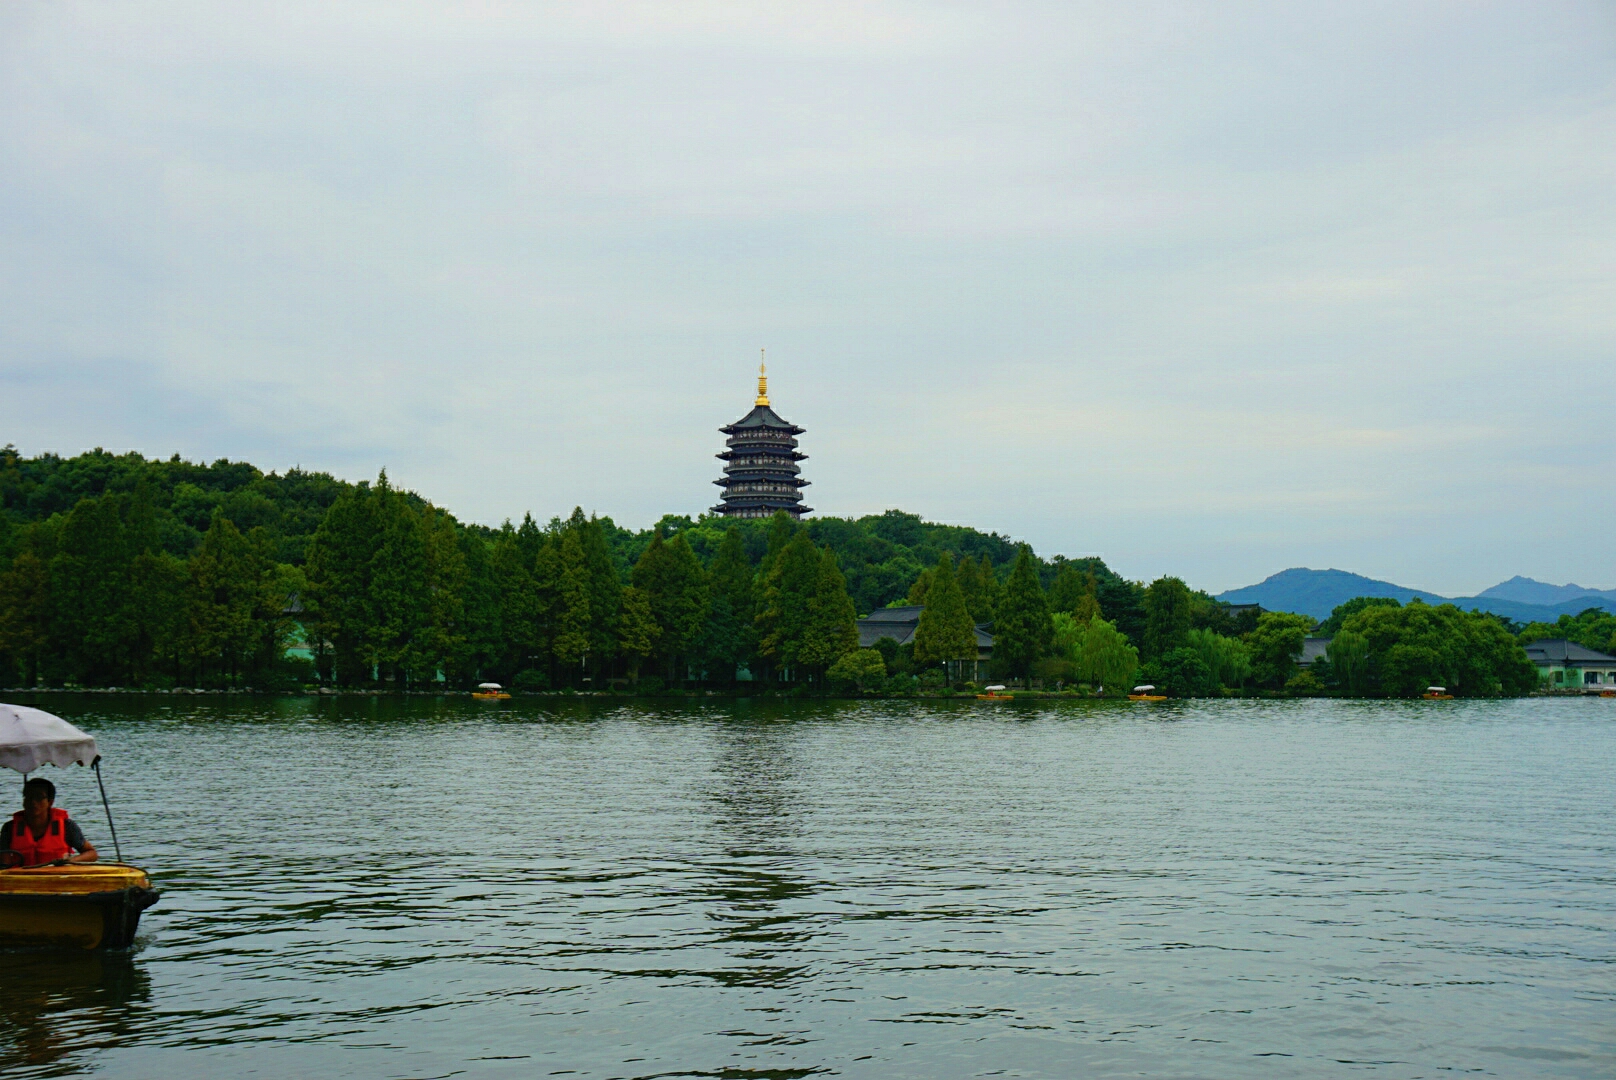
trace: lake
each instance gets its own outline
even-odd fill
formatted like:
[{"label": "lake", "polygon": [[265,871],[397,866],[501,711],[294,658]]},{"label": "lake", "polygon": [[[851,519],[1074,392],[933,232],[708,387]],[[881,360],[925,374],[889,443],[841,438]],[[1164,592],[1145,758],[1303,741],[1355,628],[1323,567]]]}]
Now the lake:
[{"label": "lake", "polygon": [[[0,1072],[7,1076],[496,1077],[1452,1077],[1608,1077],[1616,1073],[1616,701],[1059,703],[813,702],[614,703],[587,701],[10,695],[70,718],[99,737],[125,857],[147,868],[164,894],[129,955],[0,954]],[[107,856],[113,851],[89,771],[46,769],[66,806]]]}]

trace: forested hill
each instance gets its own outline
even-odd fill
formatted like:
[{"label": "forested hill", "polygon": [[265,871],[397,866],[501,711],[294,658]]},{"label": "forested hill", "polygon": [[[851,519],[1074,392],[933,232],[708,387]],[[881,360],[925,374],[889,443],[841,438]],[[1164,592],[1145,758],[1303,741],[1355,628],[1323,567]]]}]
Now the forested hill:
[{"label": "forested hill", "polygon": [[[416,494],[393,489],[385,477],[355,484],[313,471],[264,472],[249,464],[219,460],[210,465],[98,450],[73,457],[24,457],[9,446],[0,453],[0,686],[19,672],[25,681],[98,685],[266,685],[296,681],[286,662],[287,646],[306,635],[327,676],[353,684],[357,671],[399,672],[397,680],[509,678],[532,666],[567,680],[565,665],[587,655],[591,678],[620,677],[638,655],[666,661],[692,652],[694,637],[714,635],[723,605],[699,599],[710,626],[674,633],[678,607],[654,608],[639,625],[627,605],[662,602],[679,590],[657,577],[668,558],[689,562],[676,572],[717,596],[723,578],[745,594],[784,546],[799,537],[835,565],[824,571],[852,613],[923,598],[931,572],[947,557],[967,595],[982,598],[978,619],[991,619],[991,598],[1010,577],[1011,564],[1024,557],[1053,611],[1071,611],[1086,594],[1120,632],[1139,640],[1144,628],[1144,586],[1122,579],[1097,558],[1043,560],[1000,534],[928,522],[898,509],[856,519],[821,517],[802,522],[670,516],[637,531],[580,511],[491,527],[462,523]],[[1196,610],[1217,616],[1210,597],[1195,593]],[[652,638],[634,639],[633,625],[651,626]],[[736,623],[751,635],[753,613]]]},{"label": "forested hill", "polygon": [[[360,486],[320,472],[265,473],[249,463],[221,459],[207,466],[174,458],[149,460],[136,453],[115,454],[99,449],[66,459],[50,453],[26,459],[9,445],[0,451],[0,558],[8,558],[28,527],[64,519],[82,500],[121,495],[148,515],[155,545],[170,556],[186,560],[196,552],[216,512],[246,534],[258,528],[277,562],[303,567],[313,535],[338,497]],[[946,552],[988,563],[1003,574],[1019,549],[1008,537],[967,527],[926,522],[915,514],[891,510],[857,519],[818,517],[803,522],[812,540],[835,550],[859,614],[903,601],[918,578]],[[620,527],[608,517],[597,518],[618,571],[625,580],[658,529],[667,535],[680,531],[704,564],[710,564],[729,527],[738,526],[749,558],[757,564],[767,547],[767,521],[667,515],[654,525],[637,531]],[[1052,587],[1063,565],[1096,574],[1102,587],[1123,584],[1098,558],[1069,561],[1058,557],[1037,562],[1044,586]],[[563,526],[561,515],[529,514],[530,526],[553,534]],[[476,524],[463,524],[446,515],[458,528],[490,541],[500,530]],[[430,504],[414,492],[394,491],[418,510]]]}]

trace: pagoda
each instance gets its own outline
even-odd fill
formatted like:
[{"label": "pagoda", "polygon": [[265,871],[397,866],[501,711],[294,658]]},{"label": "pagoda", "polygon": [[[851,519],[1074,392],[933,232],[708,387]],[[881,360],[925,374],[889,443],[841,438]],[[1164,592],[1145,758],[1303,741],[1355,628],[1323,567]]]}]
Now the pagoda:
[{"label": "pagoda", "polygon": [[783,509],[796,520],[813,509],[802,505],[800,490],[810,482],[800,479],[798,463],[808,456],[798,451],[796,436],[806,431],[779,417],[771,408],[767,392],[766,368],[761,364],[754,407],[745,417],[718,430],[727,435],[726,450],[716,456],[725,462],[723,478],[713,482],[725,490],[720,504],[711,508],[714,514],[740,518],[766,518]]}]

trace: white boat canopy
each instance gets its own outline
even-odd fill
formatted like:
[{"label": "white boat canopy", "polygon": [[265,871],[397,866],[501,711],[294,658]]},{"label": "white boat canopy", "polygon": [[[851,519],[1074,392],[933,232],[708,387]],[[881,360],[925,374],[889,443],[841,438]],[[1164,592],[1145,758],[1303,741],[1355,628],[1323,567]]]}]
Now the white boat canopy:
[{"label": "white boat canopy", "polygon": [[1147,693],[1154,690],[1156,686],[1149,684],[1134,687],[1132,693]]},{"label": "white boat canopy", "polygon": [[501,684],[490,682],[486,682],[478,684],[478,688],[484,690],[498,690],[502,689]]},{"label": "white boat canopy", "polygon": [[1426,692],[1431,693],[1446,693],[1446,687],[1442,686],[1428,686]]},{"label": "white boat canopy", "polygon": [[984,689],[988,692],[997,692],[1006,690],[1006,686],[1002,684],[988,685]]},{"label": "white boat canopy", "polygon": [[48,763],[63,767],[74,764],[92,765],[99,756],[94,738],[61,718],[36,708],[0,703],[0,765],[27,774]]}]

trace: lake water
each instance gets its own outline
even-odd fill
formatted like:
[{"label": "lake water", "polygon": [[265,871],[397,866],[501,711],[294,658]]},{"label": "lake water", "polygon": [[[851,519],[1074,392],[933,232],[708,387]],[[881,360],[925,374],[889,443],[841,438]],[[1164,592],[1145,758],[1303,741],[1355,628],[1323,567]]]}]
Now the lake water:
[{"label": "lake water", "polygon": [[[31,700],[98,735],[126,857],[148,868],[164,892],[129,956],[0,953],[0,1072],[7,1076],[476,1077],[1452,1077],[1609,1077],[1616,1073],[1616,701],[1593,699],[1481,703],[1215,702],[1175,705],[909,702],[650,705],[409,700],[43,696]],[[112,850],[88,772],[45,770],[102,851]]]}]

